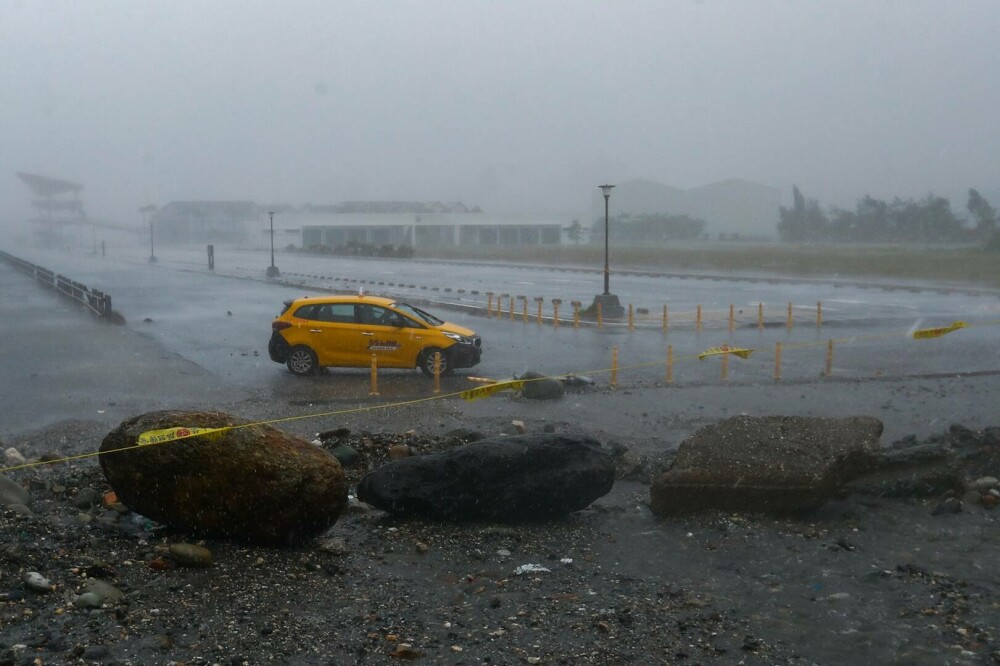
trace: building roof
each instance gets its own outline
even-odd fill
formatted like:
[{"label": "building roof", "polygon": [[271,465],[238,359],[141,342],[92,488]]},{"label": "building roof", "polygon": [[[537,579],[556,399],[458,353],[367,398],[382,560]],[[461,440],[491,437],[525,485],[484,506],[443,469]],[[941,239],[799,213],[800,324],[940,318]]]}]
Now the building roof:
[{"label": "building roof", "polygon": [[72,192],[78,192],[83,189],[83,185],[64,180],[33,174],[18,172],[16,174],[36,195],[45,197]]}]

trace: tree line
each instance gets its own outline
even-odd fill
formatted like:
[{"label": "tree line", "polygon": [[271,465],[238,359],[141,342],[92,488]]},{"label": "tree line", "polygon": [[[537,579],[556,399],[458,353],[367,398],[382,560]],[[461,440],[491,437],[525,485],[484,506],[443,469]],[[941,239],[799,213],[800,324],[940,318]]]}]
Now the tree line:
[{"label": "tree line", "polygon": [[797,187],[793,187],[793,204],[791,208],[781,207],[778,231],[781,240],[791,242],[912,242],[925,243],[948,242],[985,242],[990,247],[1000,244],[997,234],[998,220],[996,211],[977,190],[970,188],[966,208],[971,216],[968,220],[953,213],[948,199],[931,194],[920,200],[894,198],[890,203],[867,195],[859,200],[853,210],[834,207],[825,212],[816,199],[806,199]]}]

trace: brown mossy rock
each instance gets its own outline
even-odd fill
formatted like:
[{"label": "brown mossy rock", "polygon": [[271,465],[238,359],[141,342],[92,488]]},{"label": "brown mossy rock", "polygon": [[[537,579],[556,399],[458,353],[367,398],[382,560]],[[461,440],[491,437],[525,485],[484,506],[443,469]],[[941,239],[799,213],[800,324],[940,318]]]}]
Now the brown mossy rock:
[{"label": "brown mossy rock", "polygon": [[[255,425],[222,412],[158,411],[127,419],[102,440],[100,462],[106,478],[122,503],[136,512],[173,527],[205,535],[264,545],[288,545],[303,542],[322,533],[334,524],[347,504],[347,483],[337,458],[319,447],[267,425]],[[207,428],[243,426],[222,432],[166,443],[136,447],[138,437],[144,432],[181,426]]]},{"label": "brown mossy rock", "polygon": [[825,418],[774,416],[759,417],[737,416],[701,429],[681,444],[670,468],[654,480],[651,490],[651,508],[657,515],[668,516],[708,509],[786,513],[818,508],[848,482],[877,466],[882,423],[874,417]]}]

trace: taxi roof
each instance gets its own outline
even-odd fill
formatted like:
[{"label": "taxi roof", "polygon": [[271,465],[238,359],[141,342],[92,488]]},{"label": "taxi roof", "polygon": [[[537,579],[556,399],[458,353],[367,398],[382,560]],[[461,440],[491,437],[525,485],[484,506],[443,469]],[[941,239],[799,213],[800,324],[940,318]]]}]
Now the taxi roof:
[{"label": "taxi roof", "polygon": [[356,295],[339,295],[305,296],[292,300],[293,305],[307,302],[312,303],[363,303],[377,305],[387,306],[397,302],[397,299],[377,296],[364,295],[362,296]]}]

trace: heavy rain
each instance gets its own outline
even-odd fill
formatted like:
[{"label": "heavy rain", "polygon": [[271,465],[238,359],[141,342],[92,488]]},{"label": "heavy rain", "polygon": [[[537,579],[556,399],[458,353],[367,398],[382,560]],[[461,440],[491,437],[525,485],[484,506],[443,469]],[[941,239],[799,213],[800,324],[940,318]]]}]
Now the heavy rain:
[{"label": "heavy rain", "polygon": [[1000,139],[991,126],[1000,14],[993,3],[732,2],[372,3],[50,3],[0,0],[1,87],[0,280],[0,663],[362,664],[396,660],[456,664],[779,663],[1000,663],[997,511],[1000,498],[1000,228]]}]

